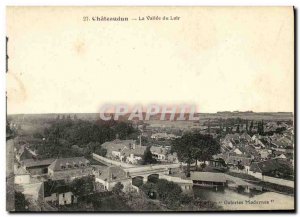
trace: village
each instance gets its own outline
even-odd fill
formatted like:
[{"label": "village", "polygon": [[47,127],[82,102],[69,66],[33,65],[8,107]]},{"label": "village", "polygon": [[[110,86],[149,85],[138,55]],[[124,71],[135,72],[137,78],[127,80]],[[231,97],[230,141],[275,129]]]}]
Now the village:
[{"label": "village", "polygon": [[[158,206],[155,201],[160,200],[165,206],[159,209],[175,210],[182,209],[187,205],[199,203],[195,192],[205,189],[214,192],[226,192],[231,191],[251,198],[266,192],[275,192],[279,194],[288,195],[293,199],[294,183],[294,129],[291,120],[248,120],[238,118],[234,119],[208,119],[200,124],[196,122],[192,122],[185,126],[176,127],[163,124],[159,125],[159,121],[146,122],[136,121],[129,125],[133,130],[130,134],[124,134],[123,129],[118,125],[113,125],[114,133],[102,142],[89,143],[85,145],[72,145],[55,155],[42,153],[52,152],[41,147],[49,141],[55,141],[63,146],[63,141],[56,141],[58,135],[47,134],[35,135],[31,143],[20,136],[23,128],[19,121],[11,120],[9,127],[11,134],[7,136],[8,144],[13,155],[11,159],[11,174],[13,187],[11,191],[15,198],[22,198],[24,206],[22,211],[53,211],[64,210],[68,211],[68,207],[81,207],[94,209],[85,201],[93,195],[94,200],[113,194],[124,197],[134,194],[136,198],[145,197],[145,203],[153,203]],[[195,135],[208,146],[216,148],[202,153],[202,149],[196,150],[193,146],[192,152],[186,152],[192,147],[183,142]],[[179,204],[174,208],[171,195],[163,199],[160,185],[171,186],[180,193],[176,196]],[[52,121],[53,125],[62,123],[67,126],[82,124],[79,117],[58,117]],[[201,210],[217,209],[214,204],[209,207],[197,207]],[[193,153],[193,157],[188,158],[188,153]]]}]

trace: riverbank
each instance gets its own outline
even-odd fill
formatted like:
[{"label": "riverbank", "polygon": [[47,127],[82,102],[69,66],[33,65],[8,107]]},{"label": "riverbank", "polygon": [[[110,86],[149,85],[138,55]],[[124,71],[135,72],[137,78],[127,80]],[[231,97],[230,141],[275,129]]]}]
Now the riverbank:
[{"label": "riverbank", "polygon": [[289,187],[268,182],[263,181],[257,178],[247,174],[231,172],[227,172],[228,176],[229,175],[243,179],[243,180],[261,187],[265,190],[266,190],[274,192],[291,196],[294,196],[295,191],[294,188]]}]

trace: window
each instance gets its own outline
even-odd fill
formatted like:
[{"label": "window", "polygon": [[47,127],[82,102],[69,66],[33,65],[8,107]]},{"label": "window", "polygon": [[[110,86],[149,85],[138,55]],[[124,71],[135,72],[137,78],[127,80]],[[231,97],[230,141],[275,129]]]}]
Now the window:
[{"label": "window", "polygon": [[65,194],[63,192],[63,197],[65,197]]}]

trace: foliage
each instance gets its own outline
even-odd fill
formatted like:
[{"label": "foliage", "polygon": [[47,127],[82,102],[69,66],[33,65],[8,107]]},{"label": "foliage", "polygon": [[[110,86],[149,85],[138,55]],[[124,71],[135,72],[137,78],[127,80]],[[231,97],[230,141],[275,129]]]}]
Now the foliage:
[{"label": "foliage", "polygon": [[72,191],[75,195],[80,197],[81,196],[87,195],[93,192],[94,188],[94,183],[95,181],[94,176],[85,176],[87,177],[78,178],[74,179],[71,184],[71,187]]},{"label": "foliage", "polygon": [[143,177],[134,177],[132,180],[132,184],[135,186],[139,187],[143,185]]},{"label": "foliage", "polygon": [[142,164],[146,165],[147,164],[153,164],[157,163],[156,159],[154,158],[153,157],[153,156],[150,150],[151,146],[147,146],[147,147],[144,153],[142,160]]},{"label": "foliage", "polygon": [[141,186],[141,190],[150,198],[152,199],[156,199],[157,193],[156,188],[156,184],[151,182],[148,182],[146,183]]},{"label": "foliage", "polygon": [[227,167],[227,165],[224,159],[222,158],[217,158],[217,160],[223,165],[221,166]]},{"label": "foliage", "polygon": [[185,204],[183,205],[189,204],[193,201],[193,197],[191,195],[182,193],[180,196],[179,201],[180,199],[181,204]]},{"label": "foliage", "polygon": [[184,197],[185,197],[182,193],[181,187],[177,184],[173,182],[165,180],[166,179],[158,179],[156,183],[148,182],[141,186],[140,188],[149,198],[154,199],[158,198],[163,204],[165,204],[168,209],[176,209],[180,206],[182,197],[184,201],[186,201]]},{"label": "foliage", "polygon": [[[93,151],[102,156],[105,156],[107,151],[105,149],[101,148],[101,144],[107,141],[112,141],[118,133],[123,138],[132,136],[131,134],[136,131],[132,126],[132,125],[126,122],[113,122],[112,124],[108,124],[101,122],[94,122],[79,120],[74,120],[67,118],[63,116],[62,119],[56,119],[49,127],[44,129],[43,135],[37,135],[38,137],[42,136],[46,138],[43,145],[37,146],[37,151],[42,158],[61,157],[74,157],[83,155],[87,158]],[[78,146],[79,148],[83,148],[83,151],[79,151],[71,148],[73,146]]]},{"label": "foliage", "polygon": [[148,182],[157,183],[159,179],[159,175],[157,174],[151,174],[153,175],[149,175],[148,178]]},{"label": "foliage", "polygon": [[117,182],[115,186],[113,187],[112,192],[117,195],[120,195],[121,194],[124,187],[124,186],[121,182]]},{"label": "foliage", "polygon": [[245,168],[245,166],[241,164],[238,164],[237,166],[239,170],[244,170]]},{"label": "foliage", "polygon": [[28,211],[28,207],[29,203],[25,198],[24,194],[20,192],[17,192],[16,190],[15,195],[15,211]]},{"label": "foliage", "polygon": [[197,160],[200,161],[204,161],[209,160],[213,157],[212,156],[220,152],[220,145],[212,136],[208,134],[204,135],[196,132],[190,132],[185,134],[180,138],[175,139],[172,144],[172,152],[176,152],[178,157],[181,162],[187,163],[187,177],[191,176],[190,175],[190,164]]}]

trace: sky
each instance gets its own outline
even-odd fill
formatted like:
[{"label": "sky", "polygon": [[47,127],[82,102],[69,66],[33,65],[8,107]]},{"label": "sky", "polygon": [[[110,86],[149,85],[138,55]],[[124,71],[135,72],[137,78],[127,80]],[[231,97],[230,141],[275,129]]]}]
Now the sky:
[{"label": "sky", "polygon": [[[197,105],[198,112],[234,111],[277,112],[293,112],[294,104],[294,52],[293,7],[177,7],[55,7],[8,7],[7,12],[7,35],[9,39],[8,50],[9,60],[7,78],[8,114],[31,113],[96,113],[103,104],[147,105],[152,104],[172,105],[187,104]],[[129,17],[129,22],[105,22],[83,21],[83,16]],[[138,21],[139,17],[148,16],[179,16],[180,20]]]}]

